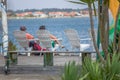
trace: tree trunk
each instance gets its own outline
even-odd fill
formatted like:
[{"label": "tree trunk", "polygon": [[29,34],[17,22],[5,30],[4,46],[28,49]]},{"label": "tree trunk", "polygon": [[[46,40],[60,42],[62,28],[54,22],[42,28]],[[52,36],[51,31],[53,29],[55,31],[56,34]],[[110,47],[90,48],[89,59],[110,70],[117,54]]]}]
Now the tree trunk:
[{"label": "tree trunk", "polygon": [[104,18],[103,15],[103,7],[105,7],[101,4],[104,3],[99,1],[101,0],[98,1],[99,9],[99,16],[98,14],[99,18],[98,22],[99,20],[98,24],[99,22],[98,29],[99,27],[100,37],[101,47],[103,51],[104,53],[105,51],[105,47],[104,49],[105,45],[104,47],[105,43],[105,36],[104,38],[105,29],[103,25],[104,23],[105,25],[105,22],[103,18]]},{"label": "tree trunk", "polygon": [[106,36],[106,46],[108,50],[109,40],[109,26],[110,28],[109,21],[109,15],[108,8],[109,4],[107,7],[106,17],[107,15],[107,23]]},{"label": "tree trunk", "polygon": [[102,21],[103,23],[101,27],[103,30],[101,30],[101,37],[103,37],[102,40],[103,38],[103,43],[101,42],[105,56],[105,59],[107,59],[108,51],[108,37],[109,27],[108,14],[108,4],[106,3],[107,4],[103,4],[103,10]]},{"label": "tree trunk", "polygon": [[[109,40],[109,15],[108,8],[109,4],[106,8],[107,9],[106,12],[106,19],[107,17],[106,23],[107,21],[106,26],[106,44],[107,54],[108,52]],[[107,60],[107,55],[106,58]]]},{"label": "tree trunk", "polygon": [[99,3],[101,2],[97,3],[102,7],[101,14],[100,12],[99,18],[99,22],[100,36],[101,44],[103,52],[104,52],[105,58],[106,59],[108,54],[108,50],[109,36],[109,22],[108,9],[108,3],[104,4],[104,2]]},{"label": "tree trunk", "polygon": [[104,59],[101,55],[98,49],[95,38],[94,25],[93,21],[92,12],[91,3],[88,3],[89,13],[90,19],[91,31],[92,38],[94,47],[98,55],[99,56],[101,61],[104,62]]}]

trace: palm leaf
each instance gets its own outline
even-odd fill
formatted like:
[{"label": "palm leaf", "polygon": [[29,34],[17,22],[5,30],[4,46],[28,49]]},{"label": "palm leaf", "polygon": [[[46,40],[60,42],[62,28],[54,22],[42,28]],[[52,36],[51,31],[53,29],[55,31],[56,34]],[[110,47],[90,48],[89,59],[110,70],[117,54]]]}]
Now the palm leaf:
[{"label": "palm leaf", "polygon": [[85,3],[92,3],[96,0],[78,0]]},{"label": "palm leaf", "polygon": [[87,4],[83,2],[71,1],[67,1],[72,3],[79,4],[85,5]]}]

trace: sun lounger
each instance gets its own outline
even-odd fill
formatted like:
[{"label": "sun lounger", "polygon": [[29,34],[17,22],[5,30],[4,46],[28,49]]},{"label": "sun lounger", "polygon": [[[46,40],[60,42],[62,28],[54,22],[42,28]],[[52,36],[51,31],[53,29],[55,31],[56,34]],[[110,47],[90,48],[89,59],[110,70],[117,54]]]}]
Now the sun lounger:
[{"label": "sun lounger", "polygon": [[48,49],[46,50],[50,50],[50,48],[52,48],[50,36],[49,38],[49,33],[50,35],[49,31],[45,30],[38,30],[37,32],[37,36],[41,44],[40,44],[42,47]]},{"label": "sun lounger", "polygon": [[[37,36],[39,40],[40,44],[44,49],[45,47],[47,51],[52,51],[52,47],[51,40],[49,36],[50,32],[49,34],[49,31],[45,30],[38,30],[37,32]],[[49,66],[47,65],[52,66],[53,66],[53,53],[45,53],[44,56],[44,66]]]},{"label": "sun lounger", "polygon": [[[81,51],[83,51],[89,47],[91,46],[88,44],[82,44],[80,43],[80,39],[77,31],[73,29],[67,29],[64,31],[71,45],[72,49],[72,50],[77,49]],[[81,56],[81,54],[78,55]]]},{"label": "sun lounger", "polygon": [[[51,33],[47,30],[38,30],[37,32],[37,36],[40,42],[42,47],[45,48],[49,49],[47,50],[56,51],[59,47],[59,45],[55,44],[55,47],[52,46],[52,39],[51,41],[49,34]],[[63,40],[59,39],[57,39],[61,42]]]},{"label": "sun lounger", "polygon": [[[26,39],[26,33],[23,31],[19,31],[17,30],[13,32],[13,34],[16,39],[18,43],[23,49],[28,50],[30,51],[31,49],[29,47],[29,41],[30,40]],[[28,56],[30,56],[30,53],[27,53]],[[19,53],[22,54],[27,54],[25,53]]]}]

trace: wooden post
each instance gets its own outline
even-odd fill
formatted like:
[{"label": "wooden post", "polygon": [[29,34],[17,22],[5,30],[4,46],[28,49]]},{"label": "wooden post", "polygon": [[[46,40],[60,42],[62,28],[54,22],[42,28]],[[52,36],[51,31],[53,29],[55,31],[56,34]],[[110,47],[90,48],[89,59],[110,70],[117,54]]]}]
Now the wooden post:
[{"label": "wooden post", "polygon": [[44,67],[49,66],[53,66],[53,53],[44,53]]},{"label": "wooden post", "polygon": [[89,57],[91,60],[91,52],[86,52],[88,53],[82,53],[82,64],[84,64],[84,61],[85,57]]},{"label": "wooden post", "polygon": [[17,57],[17,52],[15,53],[9,53],[9,58],[10,64],[15,65],[17,65],[18,61],[18,57],[17,59],[18,55]]}]

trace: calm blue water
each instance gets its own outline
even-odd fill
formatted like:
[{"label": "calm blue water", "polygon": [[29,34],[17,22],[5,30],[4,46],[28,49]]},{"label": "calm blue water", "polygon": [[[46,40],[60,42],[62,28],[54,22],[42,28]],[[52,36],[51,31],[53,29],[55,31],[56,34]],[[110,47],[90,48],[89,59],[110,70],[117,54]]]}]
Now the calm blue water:
[{"label": "calm blue water", "polygon": [[[12,34],[14,30],[19,30],[20,26],[22,25],[26,26],[28,32],[35,36],[36,38],[36,32],[39,28],[40,25],[45,25],[47,29],[48,30],[54,35],[59,38],[62,38],[62,44],[63,44],[67,47],[69,47],[69,43],[64,33],[64,30],[70,28],[76,29],[78,32],[81,39],[88,38],[90,37],[88,30],[90,29],[90,24],[89,19],[88,17],[85,17],[81,18],[53,18],[37,19],[9,19],[8,22],[9,38],[9,40],[15,41],[14,40],[13,34]],[[94,18],[95,26],[96,29],[97,27],[97,20],[98,19]],[[86,43],[88,42],[82,41],[80,42],[82,43]]]}]

